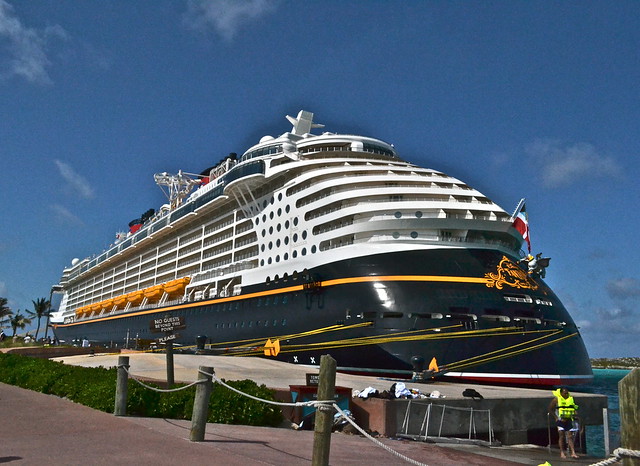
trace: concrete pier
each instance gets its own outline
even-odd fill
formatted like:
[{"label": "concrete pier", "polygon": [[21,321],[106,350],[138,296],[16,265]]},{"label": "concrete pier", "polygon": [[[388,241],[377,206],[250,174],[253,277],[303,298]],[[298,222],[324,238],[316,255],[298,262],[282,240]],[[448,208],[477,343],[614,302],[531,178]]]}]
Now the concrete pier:
[{"label": "concrete pier", "polygon": [[[551,433],[551,445],[557,445],[557,432],[552,420],[548,421],[547,410],[553,395],[549,389],[529,389],[445,382],[419,383],[403,381],[407,386],[428,395],[435,391],[440,392],[441,398],[388,400],[377,398],[362,399],[353,397],[350,407],[357,423],[362,427],[388,437],[404,434],[410,437],[433,436],[467,438],[470,429],[474,429],[475,437],[488,440],[489,420],[486,411],[490,411],[493,440],[505,445],[528,444],[548,446]],[[315,367],[288,364],[269,359],[222,356],[176,354],[174,360],[176,381],[191,382],[197,379],[198,366],[203,365],[213,367],[217,376],[229,380],[249,379],[277,390],[279,399],[290,402],[289,385],[305,384],[306,374],[319,372]],[[130,373],[138,377],[163,381],[166,374],[164,354],[127,352],[130,359]],[[583,425],[602,425],[602,408],[607,407],[607,397],[571,390],[578,407]],[[335,385],[360,390],[371,387],[381,392],[390,390],[394,380],[337,373]],[[54,359],[70,364],[88,367],[111,367],[117,365],[118,354],[96,354],[95,356],[87,355],[68,356]],[[483,397],[473,399],[462,395],[470,387]],[[442,420],[442,406],[446,406],[444,420]],[[429,408],[428,425],[425,429]]]}]

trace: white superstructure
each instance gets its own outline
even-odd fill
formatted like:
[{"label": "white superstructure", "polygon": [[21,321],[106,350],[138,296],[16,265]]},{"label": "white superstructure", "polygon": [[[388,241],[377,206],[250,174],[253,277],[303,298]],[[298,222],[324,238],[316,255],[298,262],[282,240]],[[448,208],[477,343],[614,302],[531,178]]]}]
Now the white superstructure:
[{"label": "white superstructure", "polygon": [[522,241],[511,227],[513,218],[481,193],[457,179],[435,170],[418,167],[399,158],[393,146],[377,139],[360,136],[328,133],[313,136],[310,129],[322,126],[313,123],[313,113],[301,111],[296,118],[288,117],[294,125],[292,131],[275,138],[267,136],[239,157],[233,154],[202,175],[171,175],[164,173],[155,176],[157,183],[169,189],[169,203],[148,218],[141,228],[96,257],[76,261],[64,270],[60,283],[63,299],[58,312],[52,318],[53,323],[87,319],[170,303],[236,295],[246,286],[286,278],[325,263],[383,252],[423,249],[469,247],[498,249],[514,255],[519,249]]}]

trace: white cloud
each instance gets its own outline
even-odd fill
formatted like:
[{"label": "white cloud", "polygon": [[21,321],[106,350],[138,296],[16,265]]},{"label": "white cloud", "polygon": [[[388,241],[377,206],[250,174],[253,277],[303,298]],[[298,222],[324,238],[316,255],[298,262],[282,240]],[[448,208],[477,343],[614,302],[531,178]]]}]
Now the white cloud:
[{"label": "white cloud", "polygon": [[607,292],[613,299],[625,299],[640,296],[640,280],[633,278],[620,278],[622,279],[610,280],[606,285]]},{"label": "white cloud", "polygon": [[195,30],[206,31],[211,27],[226,40],[231,41],[236,33],[247,24],[266,14],[274,9],[274,2],[271,0],[189,0],[187,13],[185,14],[184,23],[189,27]]},{"label": "white cloud", "polygon": [[572,144],[564,144],[556,140],[546,140],[540,139],[528,145],[525,149],[530,161],[539,168],[543,184],[547,187],[554,188],[580,182],[585,179],[596,178],[616,177],[623,173],[615,158],[601,154],[592,144],[580,142]]},{"label": "white cloud", "polygon": [[89,182],[75,171],[71,166],[59,160],[54,160],[55,163],[61,175],[66,182],[68,187],[82,198],[89,199],[94,198],[94,191]]},{"label": "white cloud", "polygon": [[[0,45],[7,43],[6,48],[9,52],[9,56],[6,60],[8,64],[3,74],[20,76],[30,82],[50,85],[51,81],[47,69],[51,64],[47,56],[47,50],[53,39],[61,39],[66,40],[68,36],[65,30],[57,25],[52,26],[39,30],[24,26],[14,14],[13,7],[4,0],[0,0]],[[5,60],[0,54],[1,59]]]},{"label": "white cloud", "polygon": [[65,207],[58,204],[53,204],[51,208],[55,216],[58,221],[65,224],[78,225],[84,225],[84,222]]}]

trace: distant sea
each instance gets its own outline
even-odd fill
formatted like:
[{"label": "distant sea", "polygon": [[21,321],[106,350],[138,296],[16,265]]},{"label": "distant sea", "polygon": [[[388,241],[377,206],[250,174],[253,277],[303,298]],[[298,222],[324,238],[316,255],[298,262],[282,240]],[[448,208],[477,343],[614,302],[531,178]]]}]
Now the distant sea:
[{"label": "distant sea", "polygon": [[[605,395],[608,397],[608,408],[610,451],[611,452],[620,446],[620,428],[619,405],[618,382],[631,371],[627,369],[593,369],[594,377],[592,384],[583,386],[575,387],[575,392],[584,392]],[[597,457],[604,457],[604,431],[602,426],[586,426],[586,442],[588,454]]]}]

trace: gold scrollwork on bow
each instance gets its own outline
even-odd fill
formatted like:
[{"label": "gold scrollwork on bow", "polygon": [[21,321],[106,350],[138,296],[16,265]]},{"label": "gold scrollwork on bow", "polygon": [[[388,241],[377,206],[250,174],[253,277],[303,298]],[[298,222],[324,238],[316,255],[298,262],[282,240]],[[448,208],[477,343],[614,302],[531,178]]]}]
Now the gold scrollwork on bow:
[{"label": "gold scrollwork on bow", "polygon": [[491,272],[484,274],[487,281],[486,286],[501,289],[506,285],[516,288],[524,288],[534,290],[538,289],[538,284],[522,269],[516,264],[505,256],[504,255],[497,267],[496,273]]}]

